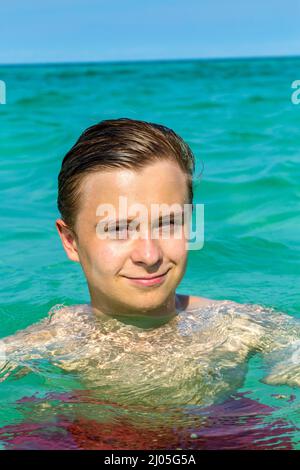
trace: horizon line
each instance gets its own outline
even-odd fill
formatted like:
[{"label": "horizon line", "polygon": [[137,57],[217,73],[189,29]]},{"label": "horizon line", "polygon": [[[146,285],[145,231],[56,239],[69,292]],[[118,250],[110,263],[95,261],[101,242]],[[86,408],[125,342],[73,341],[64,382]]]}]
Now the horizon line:
[{"label": "horizon line", "polygon": [[63,61],[27,62],[17,62],[11,63],[7,62],[0,63],[0,67],[13,66],[37,66],[56,65],[101,64],[119,64],[143,62],[167,62],[190,61],[210,61],[233,60],[269,59],[278,58],[276,59],[293,58],[300,58],[300,54],[282,55],[263,55],[235,56],[213,57],[202,57],[180,58],[171,58],[137,59],[129,59],[119,60],[115,59],[109,60],[93,60]]}]

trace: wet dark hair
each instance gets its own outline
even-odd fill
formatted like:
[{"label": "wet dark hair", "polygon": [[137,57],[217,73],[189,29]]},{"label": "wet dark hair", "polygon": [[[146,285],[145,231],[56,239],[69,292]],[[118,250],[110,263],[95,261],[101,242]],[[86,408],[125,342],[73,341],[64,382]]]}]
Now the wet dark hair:
[{"label": "wet dark hair", "polygon": [[88,128],[83,132],[75,144],[67,153],[63,159],[58,179],[58,193],[57,204],[62,218],[67,226],[75,233],[75,224],[80,205],[80,198],[81,184],[84,178],[90,173],[112,169],[126,169],[137,171],[152,163],[163,160],[169,160],[177,163],[187,177],[188,203],[193,203],[193,175],[195,168],[195,159],[192,151],[188,144],[172,130],[165,126],[149,122],[125,118],[105,120]]}]

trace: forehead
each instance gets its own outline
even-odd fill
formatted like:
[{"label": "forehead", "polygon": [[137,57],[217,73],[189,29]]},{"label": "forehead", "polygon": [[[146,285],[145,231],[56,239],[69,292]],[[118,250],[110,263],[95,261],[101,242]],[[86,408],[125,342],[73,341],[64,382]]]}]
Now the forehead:
[{"label": "forehead", "polygon": [[118,204],[118,200],[119,196],[126,196],[129,203],[138,202],[146,204],[153,203],[164,203],[171,204],[175,202],[184,203],[188,196],[186,176],[177,164],[169,161],[161,161],[147,166],[140,170],[136,171],[124,169],[115,169],[104,171],[95,172],[85,177],[82,184],[81,191],[81,208],[83,209],[88,206],[92,208],[101,203],[105,203]]}]

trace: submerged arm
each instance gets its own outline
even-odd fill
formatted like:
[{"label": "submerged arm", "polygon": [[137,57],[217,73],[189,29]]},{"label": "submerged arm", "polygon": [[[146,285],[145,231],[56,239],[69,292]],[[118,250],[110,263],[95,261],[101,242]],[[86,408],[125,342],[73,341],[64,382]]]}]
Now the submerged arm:
[{"label": "submerged arm", "polygon": [[47,324],[47,319],[43,319],[43,320],[15,333],[15,334],[6,337],[1,339],[2,345],[4,348],[4,353],[8,356],[12,355],[16,355],[21,356],[33,348],[40,347],[44,346],[56,336],[56,331],[54,327]]},{"label": "submerged arm", "polygon": [[251,313],[251,320],[260,325],[263,329],[256,347],[257,351],[262,354],[267,374],[261,381],[266,384],[279,385],[283,384],[291,386],[300,386],[300,319],[294,317],[290,315],[272,309],[259,306],[255,306],[256,308]]},{"label": "submerged arm", "polygon": [[[18,331],[14,334],[0,339],[0,382],[10,375],[15,369],[20,369],[19,375],[24,375],[31,369],[27,367],[36,359],[44,358],[54,354],[57,349],[59,336],[61,336],[61,328],[60,321],[52,321],[51,316],[54,313],[51,308],[48,316],[22,330]],[[59,315],[63,314],[67,311],[65,308],[59,310]]]}]

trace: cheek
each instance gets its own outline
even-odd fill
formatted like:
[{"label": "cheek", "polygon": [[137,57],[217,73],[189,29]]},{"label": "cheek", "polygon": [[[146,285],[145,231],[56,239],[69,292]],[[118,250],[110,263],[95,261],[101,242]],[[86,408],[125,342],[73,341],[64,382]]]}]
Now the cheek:
[{"label": "cheek", "polygon": [[187,251],[186,242],[187,241],[183,240],[170,239],[170,240],[165,240],[162,246],[163,251],[166,257],[171,260],[175,262],[177,264],[184,264],[185,260],[187,256]]},{"label": "cheek", "polygon": [[120,269],[121,269],[125,261],[126,257],[125,253],[120,248],[117,243],[115,244],[101,244],[97,246],[89,256],[90,260],[90,264],[94,266],[94,272],[100,273],[103,275],[107,275],[114,274]]}]

